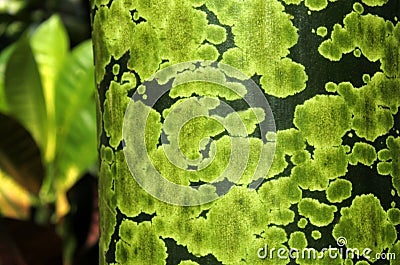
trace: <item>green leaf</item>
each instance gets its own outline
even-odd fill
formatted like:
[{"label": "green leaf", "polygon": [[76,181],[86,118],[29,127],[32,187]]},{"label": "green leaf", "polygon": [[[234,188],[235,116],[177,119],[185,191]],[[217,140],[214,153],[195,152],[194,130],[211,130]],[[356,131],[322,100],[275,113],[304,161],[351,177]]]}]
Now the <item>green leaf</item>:
[{"label": "green leaf", "polygon": [[59,16],[54,15],[39,26],[31,38],[31,44],[34,56],[38,66],[45,98],[48,121],[48,131],[47,148],[45,151],[45,155],[46,161],[53,161],[56,150],[56,134],[55,111],[55,91],[57,86],[56,81],[60,72],[61,72],[69,47],[69,41],[67,33]]},{"label": "green leaf", "polygon": [[9,109],[9,114],[17,119],[32,135],[36,142],[42,150],[45,150],[47,143],[47,121],[45,101],[44,97],[39,72],[28,39],[24,37],[17,42],[13,52],[11,54],[5,69],[5,83],[4,90],[5,96]]},{"label": "green leaf", "polygon": [[68,188],[74,184],[84,171],[88,169],[96,160],[97,155],[96,130],[96,120],[94,94],[95,89],[93,60],[92,51],[92,46],[90,41],[86,41],[75,48],[66,62],[57,82],[56,99],[56,119],[58,132],[56,161],[58,166],[59,178],[57,182],[65,188]]},{"label": "green leaf", "polygon": [[6,64],[10,56],[14,49],[15,45],[11,45],[2,51],[0,55],[0,112],[6,113],[8,112],[8,108],[5,96],[4,87],[5,70]]}]

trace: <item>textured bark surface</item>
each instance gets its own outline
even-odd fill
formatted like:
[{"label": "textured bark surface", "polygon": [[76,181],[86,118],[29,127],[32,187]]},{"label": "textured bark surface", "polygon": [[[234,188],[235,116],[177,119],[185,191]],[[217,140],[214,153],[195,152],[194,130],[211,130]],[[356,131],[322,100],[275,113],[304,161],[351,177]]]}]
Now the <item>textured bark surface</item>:
[{"label": "textured bark surface", "polygon": [[[194,0],[136,0],[92,0],[93,38],[98,94],[98,117],[100,161],[100,264],[312,264],[344,264],[345,256],[339,255],[334,259],[320,250],[344,244],[349,248],[371,249],[367,261],[378,264],[399,264],[400,248],[397,233],[400,222],[400,139],[399,135],[400,77],[400,47],[399,2],[395,0],[330,1],[324,0],[248,0],[244,1]],[[270,119],[264,109],[256,109],[243,103],[243,95],[233,94],[214,84],[184,85],[174,87],[153,106],[144,106],[149,118],[142,132],[131,132],[145,135],[148,157],[163,177],[174,183],[186,186],[205,184],[217,178],[228,164],[231,136],[221,124],[235,127],[236,123],[227,117],[218,117],[219,124],[209,117],[193,119],[185,124],[176,124],[182,131],[169,133],[164,124],[181,103],[196,96],[199,104],[208,111],[215,107],[213,101],[204,104],[199,98],[221,99],[232,107],[241,119],[248,135],[240,137],[248,140],[250,154],[242,177],[227,194],[210,203],[194,206],[176,206],[161,201],[147,193],[135,180],[130,171],[124,155],[125,143],[123,139],[124,115],[134,93],[146,103],[145,82],[161,69],[181,63],[198,60],[216,61],[235,67],[258,85],[268,101],[275,118],[276,131],[263,136],[259,116]],[[177,137],[182,154],[191,159],[204,158],[204,151],[217,153],[210,165],[203,169],[178,168],[164,152],[162,136]],[[255,189],[250,189],[261,151],[272,142],[276,143],[272,164],[261,185]],[[287,258],[289,248],[316,248],[317,258]],[[280,259],[276,254],[261,259],[259,255],[267,244],[269,249],[285,249],[287,259]],[[164,81],[189,78],[188,69],[172,70]],[[395,253],[397,260],[376,261],[378,253]],[[224,74],[224,82],[242,85],[247,81]],[[143,165],[143,173],[148,169],[140,156],[129,162]],[[216,147],[205,147],[204,138],[214,143]],[[219,195],[221,186],[215,185],[215,195]],[[229,177],[221,181],[232,182]]]}]

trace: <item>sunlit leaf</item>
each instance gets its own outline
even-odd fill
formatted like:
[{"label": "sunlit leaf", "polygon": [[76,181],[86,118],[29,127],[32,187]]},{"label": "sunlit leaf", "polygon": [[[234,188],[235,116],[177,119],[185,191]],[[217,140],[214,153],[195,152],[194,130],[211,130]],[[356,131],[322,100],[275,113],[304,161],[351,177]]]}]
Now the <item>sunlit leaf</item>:
[{"label": "sunlit leaf", "polygon": [[0,170],[0,183],[1,181],[0,190],[0,216],[4,216],[12,218],[23,219],[27,219],[29,216],[31,204],[32,200],[29,194],[26,190],[21,187],[9,176],[4,172]]},{"label": "sunlit leaf", "polygon": [[60,75],[57,83],[56,98],[56,111],[58,135],[56,160],[59,176],[57,183],[61,189],[69,189],[85,171],[96,161],[97,154],[96,147],[96,122],[94,98],[94,72],[91,41],[87,41],[75,48],[66,62],[63,71]]},{"label": "sunlit leaf", "polygon": [[55,106],[55,90],[58,85],[56,81],[61,70],[68,52],[69,41],[68,36],[61,20],[56,14],[40,25],[31,38],[31,44],[33,53],[38,66],[45,98],[48,123],[48,131],[47,148],[45,151],[45,155],[46,161],[52,161],[54,158],[56,146]]},{"label": "sunlit leaf", "polygon": [[11,54],[5,69],[5,82],[4,91],[9,110],[10,115],[16,118],[32,135],[35,140],[38,144],[41,150],[45,150],[47,142],[47,119],[45,103],[39,72],[28,39],[24,37],[17,42],[13,52]]}]

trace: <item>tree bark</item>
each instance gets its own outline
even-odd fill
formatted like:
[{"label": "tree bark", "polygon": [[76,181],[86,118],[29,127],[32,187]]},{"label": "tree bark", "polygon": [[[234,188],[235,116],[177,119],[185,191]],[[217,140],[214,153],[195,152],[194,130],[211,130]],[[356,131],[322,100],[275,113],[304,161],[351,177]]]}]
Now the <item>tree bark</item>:
[{"label": "tree bark", "polygon": [[[278,0],[221,1],[217,0],[136,0],[91,0],[92,22],[98,109],[98,135],[100,159],[99,191],[100,215],[100,264],[287,264],[292,261],[298,264],[338,264],[352,257],[346,249],[353,251],[354,261],[364,259],[374,264],[382,254],[394,265],[400,257],[400,245],[397,234],[400,217],[400,139],[399,135],[400,77],[400,47],[399,2],[395,0],[328,1]],[[304,249],[311,252],[311,256],[302,256]]]}]

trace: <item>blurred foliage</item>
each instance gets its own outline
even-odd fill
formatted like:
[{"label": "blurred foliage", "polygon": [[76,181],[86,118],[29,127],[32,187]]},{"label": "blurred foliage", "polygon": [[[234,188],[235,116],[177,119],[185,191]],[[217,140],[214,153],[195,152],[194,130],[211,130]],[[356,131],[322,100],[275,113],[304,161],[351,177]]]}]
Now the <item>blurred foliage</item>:
[{"label": "blurred foliage", "polygon": [[[88,240],[92,222],[96,226],[96,185],[93,177],[86,177],[82,183],[82,176],[96,175],[96,163],[97,157],[94,71],[91,40],[79,42],[79,36],[72,41],[60,15],[53,15],[37,26],[32,20],[39,16],[34,12],[29,16],[21,15],[34,1],[0,1],[0,33],[1,45],[14,39],[7,47],[1,47],[0,62],[0,180],[0,216],[21,220],[34,229],[40,223],[52,236],[61,237],[63,246],[62,260],[64,264],[74,264],[79,244],[89,247],[95,245],[97,238]],[[71,216],[75,214],[85,215],[85,222],[80,221],[79,226]],[[25,263],[14,264],[44,264],[37,261],[27,262],[26,258],[29,253],[25,257]],[[86,200],[85,210],[82,210],[79,200]],[[8,13],[11,22],[5,22],[3,13]],[[0,249],[2,245],[3,235],[0,230]],[[41,18],[46,16],[46,12],[39,10]],[[12,25],[22,25],[15,32]],[[7,251],[6,257],[12,256],[13,251]],[[0,265],[4,261],[0,250]],[[52,1],[55,7],[59,1]],[[71,43],[74,48],[70,50]]]},{"label": "blurred foliage", "polygon": [[90,37],[89,5],[89,1],[77,0],[0,0],[0,49],[4,48],[10,44],[16,41],[23,32],[28,29],[37,26],[44,21],[56,13],[60,15],[66,27],[72,46],[76,45]]},{"label": "blurred foliage", "polygon": [[[0,163],[4,171],[14,178],[18,183],[36,197],[38,204],[57,203],[56,212],[58,217],[65,215],[68,210],[66,203],[65,193],[96,160],[96,131],[94,94],[93,66],[91,42],[87,41],[80,44],[69,52],[69,40],[62,22],[58,16],[53,16],[39,27],[31,34],[25,34],[0,56],[3,70],[2,82],[0,90],[3,97],[0,106],[0,111],[7,115],[1,118],[3,124],[12,116],[23,128],[14,127],[18,130],[26,129],[32,136],[33,140],[24,146],[17,152],[12,152],[16,142],[26,142],[27,134],[21,134],[20,138],[14,138],[11,131],[1,139],[2,153],[8,160],[3,159]],[[40,162],[33,154],[26,154],[26,158],[19,163],[43,163],[44,171],[38,166],[28,172],[22,172],[22,166],[16,161],[27,152],[31,152],[35,148],[39,150]],[[31,176],[35,180],[30,184],[25,180]],[[2,130],[7,130],[11,126],[2,126]]]}]

